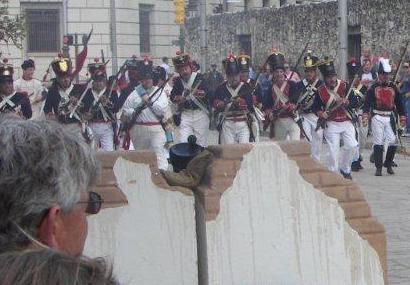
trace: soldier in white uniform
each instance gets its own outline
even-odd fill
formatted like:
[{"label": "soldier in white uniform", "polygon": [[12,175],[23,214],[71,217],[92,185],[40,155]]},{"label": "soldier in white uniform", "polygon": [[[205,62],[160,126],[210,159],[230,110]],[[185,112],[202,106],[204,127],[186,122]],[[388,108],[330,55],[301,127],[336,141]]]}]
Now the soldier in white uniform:
[{"label": "soldier in white uniform", "polygon": [[323,83],[323,81],[319,79],[317,67],[320,59],[309,51],[304,58],[304,63],[305,79],[297,83],[297,88],[299,93],[297,107],[301,118],[304,131],[311,144],[311,157],[317,161],[320,161],[320,156],[323,139],[323,129],[316,130],[318,118],[316,114],[313,111],[313,106],[317,96],[318,96],[318,89]]},{"label": "soldier in white uniform", "polygon": [[39,119],[43,117],[43,111],[42,113],[43,104],[45,97],[42,92],[43,88],[41,81],[34,78],[33,77],[35,69],[35,63],[32,59],[28,59],[23,62],[21,66],[23,72],[22,77],[14,81],[14,89],[18,92],[22,93],[26,93],[30,101],[32,109],[33,114],[31,119]]},{"label": "soldier in white uniform", "polygon": [[168,169],[167,152],[165,147],[166,141],[166,136],[162,121],[164,116],[169,109],[169,101],[161,86],[154,86],[153,81],[153,65],[152,61],[146,58],[138,64],[138,69],[141,79],[140,83],[128,97],[123,106],[123,120],[129,124],[130,136],[135,149],[138,150],[151,150],[155,152],[157,156],[157,162],[160,169]]}]

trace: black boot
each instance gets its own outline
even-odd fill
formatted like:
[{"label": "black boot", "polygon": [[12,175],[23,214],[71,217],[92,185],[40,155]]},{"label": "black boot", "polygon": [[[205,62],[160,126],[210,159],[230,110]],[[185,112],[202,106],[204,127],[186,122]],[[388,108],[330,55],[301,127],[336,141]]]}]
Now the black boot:
[{"label": "black boot", "polygon": [[385,162],[384,163],[385,167],[387,167],[387,173],[393,175],[394,173],[392,166],[393,168],[393,162],[394,158],[397,148],[397,146],[389,146],[387,150]]},{"label": "black boot", "polygon": [[383,145],[374,145],[373,150],[373,154],[374,162],[376,167],[376,171],[375,176],[382,176],[383,158],[383,152],[384,148]]},{"label": "black boot", "polygon": [[351,169],[353,172],[357,172],[361,169],[360,166],[360,161],[353,161],[351,165]]},{"label": "black boot", "polygon": [[370,155],[369,159],[370,163],[375,163],[374,157],[374,153],[373,151]]}]

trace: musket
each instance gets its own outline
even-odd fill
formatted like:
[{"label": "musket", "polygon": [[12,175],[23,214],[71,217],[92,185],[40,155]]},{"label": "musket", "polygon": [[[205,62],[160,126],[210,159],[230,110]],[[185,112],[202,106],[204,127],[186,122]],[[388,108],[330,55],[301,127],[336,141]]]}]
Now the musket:
[{"label": "musket", "polygon": [[[307,50],[310,43],[311,42],[307,42],[304,47],[303,51],[300,54],[297,61],[294,66],[291,74],[289,78],[290,81],[292,78],[302,59]],[[277,110],[278,112],[276,113],[274,117],[280,117],[278,116],[284,113],[284,109],[280,109],[282,110]],[[271,121],[264,125],[263,129],[265,130],[271,125],[274,120],[272,119]],[[302,127],[301,131],[303,134],[304,130],[302,132],[303,127]],[[298,126],[300,129],[299,123]]]},{"label": "musket", "polygon": [[93,81],[91,78],[87,81],[87,85],[76,104],[72,110],[69,115],[69,118],[72,118],[74,114],[80,105],[87,92],[92,86]]},{"label": "musket", "polygon": [[[148,104],[151,104],[155,102],[156,101],[151,102],[151,101],[154,97],[160,91],[162,92],[165,87],[165,86],[170,79],[169,77],[162,85],[162,86],[157,88],[148,98],[148,102],[150,103],[144,102],[140,104],[135,108],[130,121],[128,125],[128,129],[131,129],[132,127],[135,123],[137,118],[142,111],[148,107]],[[158,100],[159,96],[158,97],[156,100]]]},{"label": "musket", "polygon": [[399,63],[397,67],[397,69],[393,78],[393,79],[394,84],[397,80],[398,75],[405,56],[407,52],[408,47],[410,43],[410,40],[407,40],[406,43],[405,47],[401,55]]},{"label": "musket", "polygon": [[115,76],[115,78],[110,87],[110,91],[109,92],[108,97],[110,97],[113,91],[114,87],[117,83],[120,77],[120,76],[125,70],[128,60],[125,60],[124,62],[118,71]]}]

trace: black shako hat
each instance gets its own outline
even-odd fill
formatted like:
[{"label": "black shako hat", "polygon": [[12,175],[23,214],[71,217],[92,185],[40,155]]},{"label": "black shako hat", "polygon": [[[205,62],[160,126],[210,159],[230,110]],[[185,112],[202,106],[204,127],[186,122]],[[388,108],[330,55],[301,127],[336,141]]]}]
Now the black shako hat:
[{"label": "black shako hat", "polygon": [[188,137],[188,142],[176,144],[171,147],[169,151],[170,156],[169,161],[173,168],[174,172],[179,172],[187,167],[188,163],[198,154],[203,151],[204,147],[200,146],[201,145],[196,144],[196,136],[192,135]]},{"label": "black shako hat", "polygon": [[235,75],[240,73],[240,67],[238,63],[238,59],[232,54],[230,54],[227,58],[222,61],[223,68],[227,76],[228,75]]},{"label": "black shako hat", "polygon": [[317,56],[313,55],[313,52],[309,50],[304,57],[303,65],[305,70],[314,69],[316,69],[319,62],[319,58]]},{"label": "black shako hat", "polygon": [[332,75],[337,75],[336,70],[334,65],[334,61],[328,57],[325,57],[323,61],[321,61],[318,65],[318,67],[323,76],[324,77]]},{"label": "black shako hat", "polygon": [[137,67],[138,73],[141,79],[152,79],[153,77],[153,62],[147,57],[145,57],[144,60],[138,62],[138,69]]},{"label": "black shako hat", "polygon": [[274,51],[276,52],[271,53],[268,58],[267,61],[267,63],[270,67],[272,71],[279,69],[285,70],[285,58],[284,54]]}]

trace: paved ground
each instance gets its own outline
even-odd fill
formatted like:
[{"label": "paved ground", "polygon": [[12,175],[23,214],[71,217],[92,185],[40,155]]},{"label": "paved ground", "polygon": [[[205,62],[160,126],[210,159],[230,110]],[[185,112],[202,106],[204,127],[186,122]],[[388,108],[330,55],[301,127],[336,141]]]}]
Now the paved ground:
[{"label": "paved ground", "polygon": [[[372,213],[385,227],[387,234],[388,266],[388,276],[390,285],[403,285],[410,284],[410,156],[397,155],[395,160],[399,167],[395,169],[395,176],[387,175],[384,168],[384,177],[374,177],[375,168],[369,161],[370,149],[365,154],[364,165],[365,169],[359,172],[354,174],[354,181],[359,184],[362,190],[365,194],[367,200],[371,207]],[[409,153],[410,151],[410,139],[403,140]]]}]

